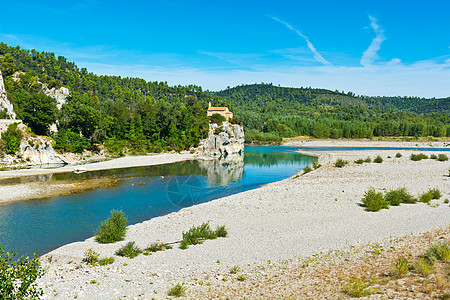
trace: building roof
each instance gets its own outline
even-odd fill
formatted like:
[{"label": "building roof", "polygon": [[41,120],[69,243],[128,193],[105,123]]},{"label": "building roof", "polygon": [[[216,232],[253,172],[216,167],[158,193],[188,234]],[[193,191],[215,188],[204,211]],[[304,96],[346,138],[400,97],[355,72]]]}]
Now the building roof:
[{"label": "building roof", "polygon": [[211,111],[226,111],[229,109],[226,107],[209,107],[208,110]]}]

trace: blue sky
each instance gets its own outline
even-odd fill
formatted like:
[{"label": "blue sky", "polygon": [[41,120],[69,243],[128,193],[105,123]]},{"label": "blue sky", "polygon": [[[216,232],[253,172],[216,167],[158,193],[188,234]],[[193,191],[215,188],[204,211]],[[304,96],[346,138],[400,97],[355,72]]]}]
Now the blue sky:
[{"label": "blue sky", "polygon": [[271,82],[277,85],[298,87],[305,86],[351,91],[363,95],[409,95],[425,97],[450,97],[450,0],[406,1],[402,0],[314,1],[233,1],[190,1],[170,0],[148,1],[108,1],[96,0],[74,1],[20,1],[0,0],[3,13],[0,22],[0,40],[10,45],[63,55],[81,67],[87,67],[89,71],[100,74],[140,77],[153,81],[166,81],[170,84],[196,84],[210,90],[219,90],[241,84]]}]

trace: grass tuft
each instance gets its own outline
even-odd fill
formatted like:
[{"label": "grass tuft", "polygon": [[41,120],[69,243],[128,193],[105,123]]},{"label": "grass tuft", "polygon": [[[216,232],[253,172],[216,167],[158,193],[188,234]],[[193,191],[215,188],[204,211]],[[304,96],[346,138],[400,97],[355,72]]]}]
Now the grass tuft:
[{"label": "grass tuft", "polygon": [[381,192],[377,192],[372,188],[365,192],[365,196],[362,198],[362,202],[365,206],[367,211],[375,212],[380,210],[384,208],[388,208],[389,207],[385,200],[383,195]]},{"label": "grass tuft", "polygon": [[373,162],[372,161],[372,159],[368,156],[364,161],[364,162],[369,163]]},{"label": "grass tuft", "polygon": [[177,284],[171,287],[168,292],[167,294],[168,296],[179,297],[185,297],[186,295],[186,293],[187,287],[184,286],[184,282],[183,284]]},{"label": "grass tuft", "polygon": [[318,160],[317,160],[313,162],[313,168],[316,169],[320,168],[321,166],[321,164],[319,164]]},{"label": "grass tuft", "polygon": [[237,274],[241,270],[239,266],[235,266],[230,269],[230,274]]},{"label": "grass tuft", "polygon": [[115,252],[115,254],[119,256],[131,258],[131,259],[139,255],[142,251],[136,245],[135,247],[135,242],[128,242],[127,244]]},{"label": "grass tuft", "polygon": [[402,156],[403,155],[399,152],[397,153],[396,153],[395,157],[397,158],[401,158]]},{"label": "grass tuft", "polygon": [[94,251],[94,250],[90,248],[85,251],[83,261],[90,265],[95,266],[98,264],[99,260],[99,254]]},{"label": "grass tuft", "polygon": [[419,198],[420,202],[427,203],[425,204],[430,204],[432,199],[433,199],[433,197],[429,190],[428,192],[426,192],[420,195]]},{"label": "grass tuft", "polygon": [[442,242],[440,243],[436,243],[429,248],[426,252],[425,256],[426,260],[432,264],[436,263],[437,261],[450,262],[450,246],[448,242]]},{"label": "grass tuft", "polygon": [[372,293],[369,287],[371,285],[368,283],[358,278],[353,280],[352,280],[348,283],[344,285],[342,289],[343,291],[344,292],[352,297],[362,297],[367,296],[372,294]]},{"label": "grass tuft", "polygon": [[421,257],[419,257],[416,262],[414,266],[414,270],[418,273],[425,277],[426,277],[432,273],[433,271],[433,267],[429,264],[427,260]]},{"label": "grass tuft", "polygon": [[99,265],[103,266],[106,265],[111,264],[116,260],[112,257],[103,257],[105,258],[101,258],[99,261]]},{"label": "grass tuft", "polygon": [[167,249],[172,249],[173,247],[169,245],[162,243],[154,243],[148,247],[144,249],[143,254],[145,255],[149,255],[153,252],[163,251]]},{"label": "grass tuft", "polygon": [[398,258],[396,262],[395,261],[394,269],[393,273],[394,277],[401,278],[406,275],[409,271],[410,266],[409,265],[408,261],[403,257],[399,257],[401,258]]},{"label": "grass tuft", "polygon": [[127,219],[122,211],[112,210],[111,215],[108,219],[102,222],[99,228],[95,233],[95,238],[98,243],[112,243],[123,240],[126,234],[126,227]]},{"label": "grass tuft", "polygon": [[437,156],[435,154],[431,154],[430,157],[430,159],[437,159]]}]

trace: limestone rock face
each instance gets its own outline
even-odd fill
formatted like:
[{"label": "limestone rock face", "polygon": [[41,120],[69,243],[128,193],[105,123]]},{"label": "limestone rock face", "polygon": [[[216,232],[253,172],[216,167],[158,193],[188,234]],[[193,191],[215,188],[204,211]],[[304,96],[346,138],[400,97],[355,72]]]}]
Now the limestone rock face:
[{"label": "limestone rock face", "polygon": [[46,137],[40,136],[35,137],[27,137],[22,140],[20,146],[20,153],[21,157],[25,160],[31,165],[56,164],[63,164],[65,163],[56,153],[52,147],[53,141]]},{"label": "limestone rock face", "polygon": [[236,125],[232,125],[228,122],[223,122],[223,124],[219,126],[218,124],[213,123],[209,125],[209,133],[208,137],[200,142],[199,151],[208,156],[225,157],[236,154],[242,154],[244,150],[244,132],[242,126]]},{"label": "limestone rock face", "polygon": [[57,102],[57,108],[60,109],[61,109],[62,105],[66,103],[66,100],[67,98],[70,94],[69,89],[65,87],[62,87],[58,89],[54,88],[50,89],[46,86],[43,87],[43,92],[48,96],[56,100]]},{"label": "limestone rock face", "polygon": [[10,118],[11,119],[16,119],[16,115],[14,111],[13,106],[9,100],[7,98],[6,90],[4,84],[2,74],[0,70],[0,110],[6,110],[6,112]]}]

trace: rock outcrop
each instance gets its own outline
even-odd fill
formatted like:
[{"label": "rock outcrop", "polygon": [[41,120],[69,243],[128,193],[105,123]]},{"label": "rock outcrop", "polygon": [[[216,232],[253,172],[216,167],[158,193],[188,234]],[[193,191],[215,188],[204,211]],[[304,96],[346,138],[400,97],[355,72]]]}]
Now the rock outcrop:
[{"label": "rock outcrop", "polygon": [[200,160],[199,163],[201,169],[206,170],[209,182],[209,186],[223,186],[231,183],[240,181],[242,177],[244,168],[244,159],[243,155],[231,155],[225,158],[209,160]]},{"label": "rock outcrop", "polygon": [[52,147],[53,141],[49,138],[41,136],[34,137],[26,137],[22,139],[20,146],[20,156],[30,165],[60,164],[64,164],[65,163],[56,153]]},{"label": "rock outcrop", "polygon": [[238,125],[233,125],[228,122],[224,122],[220,125],[213,123],[209,125],[209,134],[207,139],[201,140],[198,148],[200,152],[207,156],[226,157],[229,155],[242,154],[244,150],[244,131],[242,126]]},{"label": "rock outcrop", "polygon": [[57,108],[60,110],[63,104],[67,103],[66,102],[67,97],[70,95],[69,89],[65,87],[61,87],[58,89],[54,88],[50,89],[49,90],[47,86],[43,86],[43,92],[48,96],[56,100],[57,104]]},{"label": "rock outcrop", "polygon": [[16,115],[14,111],[12,103],[7,99],[6,89],[5,88],[1,71],[0,72],[0,110],[6,110],[7,115],[11,118],[9,119],[16,119]]}]

